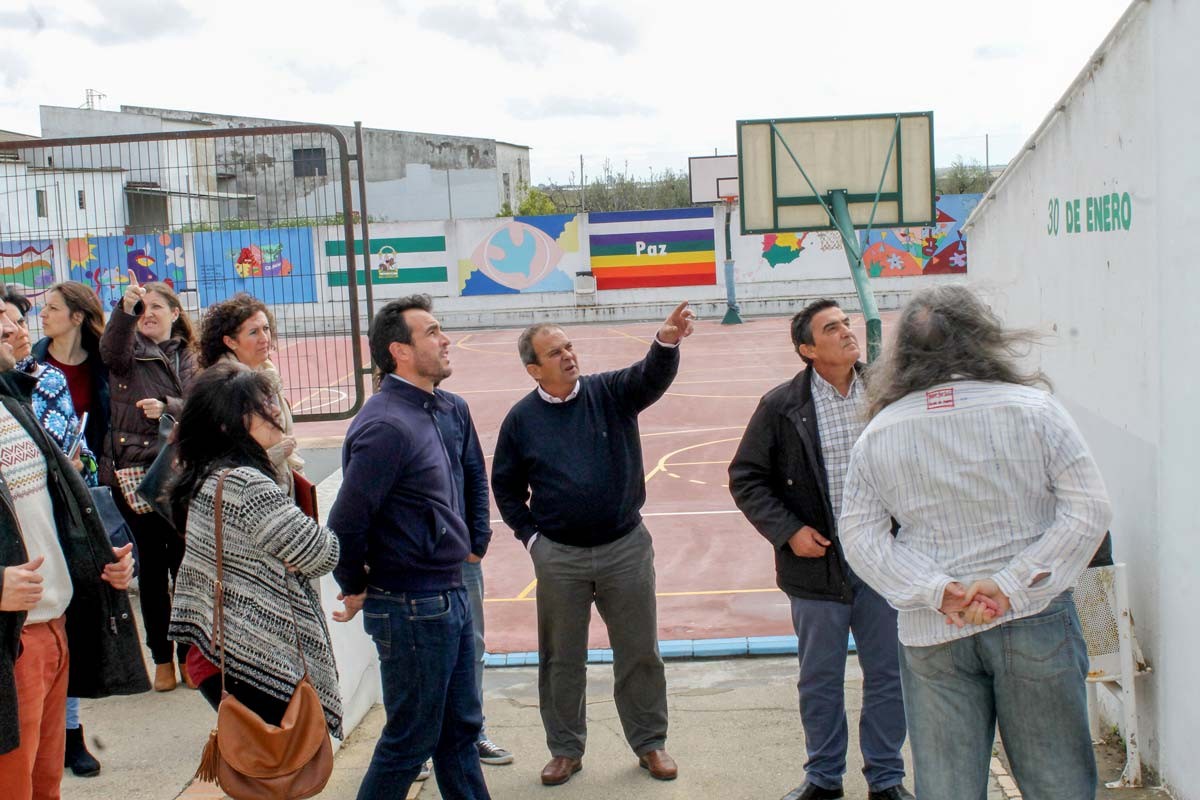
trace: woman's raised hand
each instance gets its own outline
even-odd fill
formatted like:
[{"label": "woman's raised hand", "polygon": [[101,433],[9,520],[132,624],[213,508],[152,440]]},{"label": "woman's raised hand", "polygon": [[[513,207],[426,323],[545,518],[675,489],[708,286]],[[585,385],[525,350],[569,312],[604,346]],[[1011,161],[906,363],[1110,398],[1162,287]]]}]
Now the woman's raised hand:
[{"label": "woman's raised hand", "polygon": [[123,299],[123,306],[126,313],[132,315],[138,303],[142,301],[146,293],[146,289],[140,286],[136,276],[133,270],[128,270],[129,285],[124,294]]}]

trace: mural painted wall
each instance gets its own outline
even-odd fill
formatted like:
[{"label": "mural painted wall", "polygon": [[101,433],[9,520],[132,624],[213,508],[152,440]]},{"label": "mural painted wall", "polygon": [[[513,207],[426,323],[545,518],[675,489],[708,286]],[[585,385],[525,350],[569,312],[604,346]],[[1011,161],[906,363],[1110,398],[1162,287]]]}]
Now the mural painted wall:
[{"label": "mural painted wall", "polygon": [[103,309],[114,308],[120,300],[128,283],[128,274],[131,270],[140,282],[165,281],[178,292],[190,288],[187,281],[184,235],[163,233],[152,235],[93,237],[81,237],[64,240],[69,279],[89,285],[98,293]]},{"label": "mural painted wall", "polygon": [[872,278],[879,278],[942,274],[966,274],[968,265],[966,237],[960,228],[982,197],[982,194],[938,195],[936,203],[937,218],[935,225],[925,227],[893,228],[859,234],[864,266]]},{"label": "mural painted wall", "polygon": [[567,214],[530,217],[516,217],[505,220],[456,220],[456,233],[458,252],[458,289],[461,296],[573,291],[573,272],[584,269],[580,245],[580,215]]},{"label": "mural painted wall", "polygon": [[[937,201],[937,223],[931,227],[893,228],[859,232],[860,245],[864,252],[864,265],[873,278],[965,273],[967,268],[967,243],[960,226],[982,198],[980,194],[938,196]],[[848,276],[848,266],[839,233],[828,231],[764,234],[741,236],[734,229],[733,244],[736,279],[740,282],[761,282],[818,278],[840,278]],[[738,221],[736,213],[732,221],[735,227]]]},{"label": "mural painted wall", "polygon": [[[447,294],[449,277],[447,245],[444,222],[407,225],[393,224],[373,224],[370,228],[372,286],[407,285],[405,290],[420,291],[443,296]],[[319,232],[321,249],[327,260],[326,285],[330,287],[348,287],[344,231],[340,228],[328,228]],[[354,243],[357,267],[356,278],[359,287],[366,281],[362,261],[362,241],[357,239]]]},{"label": "mural painted wall", "polygon": [[15,241],[0,242],[0,283],[17,284],[24,288],[24,293],[31,296],[38,294],[54,283],[54,243],[50,240],[17,240]]},{"label": "mural painted wall", "polygon": [[698,208],[600,213],[589,214],[588,230],[592,269],[599,290],[673,286],[716,285],[715,222],[713,208]]},{"label": "mural painted wall", "polygon": [[311,303],[317,300],[312,228],[305,227],[223,231],[192,234],[201,307],[221,301],[237,292],[248,292],[268,304]]}]

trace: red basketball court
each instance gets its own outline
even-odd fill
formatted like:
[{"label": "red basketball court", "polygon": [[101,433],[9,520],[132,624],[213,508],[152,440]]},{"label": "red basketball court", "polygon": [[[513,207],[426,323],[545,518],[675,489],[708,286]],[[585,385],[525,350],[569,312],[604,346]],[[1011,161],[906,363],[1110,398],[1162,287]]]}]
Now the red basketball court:
[{"label": "red basketball court", "polygon": [[[792,633],[787,600],[775,586],[771,548],[738,512],[728,492],[726,467],[761,394],[791,377],[803,365],[791,346],[787,318],[765,318],[732,327],[703,319],[683,346],[680,372],[667,395],[640,416],[648,496],[643,513],[654,540],[659,598],[659,639],[666,640],[786,635]],[[534,387],[515,351],[519,329],[451,332],[453,373],[443,387],[467,398],[489,462],[501,421],[513,403]],[[485,565],[488,652],[499,653],[537,650],[535,588],[530,558],[493,509],[494,538]],[[564,325],[586,374],[625,367],[644,355],[658,326],[649,322],[614,325]],[[331,340],[283,342],[278,363],[285,377],[314,369],[315,346],[328,346]],[[297,431],[302,447],[337,446],[349,422],[302,423]],[[341,354],[320,368],[331,388],[344,383],[352,370],[346,338],[334,348]],[[319,411],[318,405],[336,402],[340,389],[311,389],[291,397],[299,411]],[[608,647],[603,623],[594,615],[590,647]],[[861,317],[854,315],[860,342],[866,342]]]}]

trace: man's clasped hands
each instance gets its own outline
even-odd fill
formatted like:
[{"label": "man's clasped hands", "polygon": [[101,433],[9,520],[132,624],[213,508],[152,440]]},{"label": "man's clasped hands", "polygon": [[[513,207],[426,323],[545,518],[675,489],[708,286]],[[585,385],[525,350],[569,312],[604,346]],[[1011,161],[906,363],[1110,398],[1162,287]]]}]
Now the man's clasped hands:
[{"label": "man's clasped hands", "polygon": [[942,598],[943,602],[939,610],[945,617],[946,624],[961,628],[967,625],[982,625],[992,621],[1006,613],[1010,607],[1009,599],[991,578],[974,581],[968,588],[956,580],[947,585]]}]

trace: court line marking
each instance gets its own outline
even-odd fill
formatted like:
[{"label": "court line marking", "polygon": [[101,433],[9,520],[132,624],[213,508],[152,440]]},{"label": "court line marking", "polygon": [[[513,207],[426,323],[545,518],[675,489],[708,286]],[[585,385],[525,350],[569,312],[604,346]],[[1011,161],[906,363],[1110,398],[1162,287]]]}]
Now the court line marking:
[{"label": "court line marking", "polygon": [[648,346],[652,343],[651,340],[629,334],[614,328],[608,329],[623,336],[642,343]]},{"label": "court line marking", "polygon": [[[674,381],[671,386],[677,386],[711,384],[725,384],[733,382],[760,382],[770,381],[772,377],[762,378],[723,379],[713,380]],[[529,386],[521,387],[467,390],[455,392],[460,395],[468,395],[502,393],[527,392],[532,390]],[[693,395],[706,397],[709,395]],[[692,395],[678,395],[682,396],[694,396]],[[724,395],[719,397],[728,397]]]},{"label": "court line marking", "polygon": [[671,457],[680,453],[714,444],[735,441],[740,441],[740,437],[735,437],[699,443],[680,448],[661,457],[651,472],[646,475],[645,482],[648,483],[654,476],[660,472],[668,472],[667,465]]},{"label": "court line marking", "polygon": [[293,412],[318,395],[322,392],[330,390],[336,390],[336,387],[349,380],[355,379],[358,374],[358,368],[337,379],[332,386],[327,386],[321,387],[311,392],[296,403],[292,404],[292,408]]},{"label": "court line marking", "polygon": [[[656,592],[655,596],[660,598],[673,597],[686,597],[705,596],[770,593],[781,591],[776,587],[768,588],[729,589],[711,590],[700,590],[669,592]],[[507,603],[536,601],[536,597],[521,596],[508,598],[485,598],[484,603]]]},{"label": "court line marking", "polygon": [[661,436],[678,435],[703,432],[709,432],[731,430],[742,430],[747,426],[743,425],[736,426],[728,426],[687,429],[654,432],[641,434],[642,438]]},{"label": "court line marking", "polygon": [[704,461],[676,462],[671,462],[670,466],[710,465],[721,464],[729,464],[728,460],[723,461],[719,460],[717,461]]},{"label": "court line marking", "polygon": [[696,394],[678,393],[669,391],[665,393],[668,396],[691,398],[740,399],[753,399],[757,400],[761,398],[761,395],[712,395]]},{"label": "court line marking", "polygon": [[[716,515],[735,514],[742,514],[740,510],[734,509],[732,510],[715,510],[693,511],[657,512],[649,512],[641,514],[642,518],[657,517],[688,516]],[[489,520],[492,525],[504,525],[503,520],[499,518]]]},{"label": "court line marking", "polygon": [[530,594],[535,588],[538,580],[534,579],[513,599],[518,600],[522,600],[527,599]]},{"label": "court line marking", "polygon": [[[340,389],[329,387],[324,387],[315,393],[324,392],[330,393],[331,399],[325,401],[317,405],[306,408],[304,412],[308,413],[340,403],[348,399],[348,393]],[[292,407],[294,412],[296,407]]]}]

